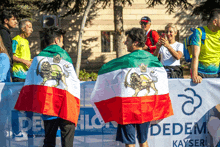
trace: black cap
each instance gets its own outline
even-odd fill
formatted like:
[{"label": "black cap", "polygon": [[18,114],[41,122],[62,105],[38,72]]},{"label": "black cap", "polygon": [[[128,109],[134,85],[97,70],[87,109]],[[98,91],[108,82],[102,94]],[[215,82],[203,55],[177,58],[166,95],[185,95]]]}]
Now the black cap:
[{"label": "black cap", "polygon": [[141,18],[141,22],[146,23],[151,22],[151,19],[147,16],[145,16]]}]

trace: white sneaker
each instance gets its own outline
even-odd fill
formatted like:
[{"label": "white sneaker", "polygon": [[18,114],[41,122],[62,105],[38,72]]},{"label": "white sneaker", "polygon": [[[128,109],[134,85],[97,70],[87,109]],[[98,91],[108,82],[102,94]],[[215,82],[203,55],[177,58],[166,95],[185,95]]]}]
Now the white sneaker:
[{"label": "white sneaker", "polygon": [[15,141],[27,141],[28,139],[28,134],[25,132],[21,131],[19,134],[15,135],[14,136]]},{"label": "white sneaker", "polygon": [[11,131],[5,131],[5,134],[6,138],[12,138],[13,134],[13,132]]}]

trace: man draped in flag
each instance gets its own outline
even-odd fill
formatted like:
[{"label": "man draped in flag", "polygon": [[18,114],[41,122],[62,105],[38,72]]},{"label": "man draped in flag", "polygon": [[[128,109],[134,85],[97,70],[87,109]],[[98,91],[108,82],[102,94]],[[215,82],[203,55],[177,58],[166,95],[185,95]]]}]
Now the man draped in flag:
[{"label": "man draped in flag", "polygon": [[46,30],[45,35],[45,42],[47,46],[39,55],[34,58],[30,68],[27,74],[25,84],[21,91],[18,99],[14,108],[20,111],[29,111],[43,114],[45,132],[44,147],[56,147],[56,133],[59,126],[61,130],[61,141],[63,147],[73,147],[73,143],[75,130],[75,126],[77,125],[78,117],[80,109],[80,82],[77,77],[73,66],[71,58],[65,50],[61,48],[63,45],[63,38],[65,31],[56,27],[51,28]]},{"label": "man draped in flag", "polygon": [[138,28],[133,28],[130,30],[126,31],[127,38],[125,43],[130,54],[125,55],[119,58],[113,60],[102,66],[102,67],[99,71],[97,80],[93,91],[91,95],[91,102],[98,118],[102,124],[112,121],[116,121],[118,125],[116,140],[126,144],[127,147],[135,147],[135,127],[137,131],[137,135],[140,146],[144,147],[148,147],[147,139],[148,129],[150,121],[162,119],[173,115],[173,111],[169,94],[167,74],[159,60],[149,52],[142,50],[145,44],[145,35],[142,29]]}]

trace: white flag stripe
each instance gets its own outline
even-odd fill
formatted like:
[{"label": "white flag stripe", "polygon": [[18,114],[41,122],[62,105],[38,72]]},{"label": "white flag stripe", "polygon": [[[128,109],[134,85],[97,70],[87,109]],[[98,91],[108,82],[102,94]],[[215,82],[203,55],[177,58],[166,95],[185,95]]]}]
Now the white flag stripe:
[{"label": "white flag stripe", "polygon": [[[139,75],[144,75],[144,76],[149,78],[151,81],[145,81],[147,82],[154,83],[157,90],[158,90],[158,94],[156,95],[161,95],[169,93],[168,83],[167,76],[166,72],[163,67],[150,67],[152,68],[147,68],[147,72],[146,73],[142,73],[139,68],[133,68],[121,69],[104,74],[98,76],[97,82],[91,95],[91,98],[92,102],[97,102],[115,97],[130,97],[135,94],[135,90],[130,87],[125,88],[125,81],[127,73],[129,72],[127,79],[128,84],[130,84],[130,76],[132,73],[136,73]],[[144,89],[139,92],[137,96],[142,96],[146,95],[147,91],[148,90]],[[151,87],[148,95],[153,95],[156,93],[155,92]],[[159,79],[157,82],[152,82],[152,81],[156,81],[156,78]],[[151,72],[154,71],[154,73]],[[128,71],[131,70],[130,72]]]},{"label": "white flag stripe", "polygon": [[[37,76],[36,77],[37,71],[37,67],[41,72],[41,66],[44,61],[48,61],[51,64],[55,64],[59,66],[64,74],[66,75],[64,79],[66,83],[67,86],[68,84],[68,89],[66,90],[76,97],[80,99],[80,88],[79,84],[80,82],[76,75],[74,68],[72,64],[64,60],[62,60],[58,63],[53,63],[53,58],[49,57],[38,56],[34,58],[30,68],[28,71],[28,73],[25,81],[25,85],[41,85],[41,84],[43,81],[43,79],[40,74]],[[46,86],[50,86],[58,84],[56,80],[49,80],[43,85]],[[55,88],[63,89],[67,88],[66,87],[62,80],[59,80],[59,85]],[[38,63],[40,62],[41,60],[41,62],[38,68]],[[64,67],[64,65],[68,65],[68,67]],[[68,74],[69,72],[69,76],[67,76]],[[71,88],[70,86],[71,84]]]}]

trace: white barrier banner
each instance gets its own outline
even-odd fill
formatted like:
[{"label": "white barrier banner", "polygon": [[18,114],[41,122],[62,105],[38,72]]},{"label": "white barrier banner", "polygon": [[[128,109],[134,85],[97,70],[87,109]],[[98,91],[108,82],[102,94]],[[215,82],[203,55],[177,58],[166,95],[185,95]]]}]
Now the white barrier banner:
[{"label": "white barrier banner", "polygon": [[[169,91],[174,112],[174,115],[163,120],[151,123],[148,134],[148,141],[149,147],[213,147],[213,144],[218,144],[218,127],[220,131],[220,122],[219,118],[220,114],[215,108],[216,104],[220,104],[220,79],[203,79],[202,83],[198,84],[194,84],[188,79],[169,79]],[[16,102],[19,93],[24,83],[0,83],[0,105],[1,109],[0,118],[0,142],[1,146],[14,147],[22,146],[26,147],[37,147],[43,145],[44,133],[43,121],[40,114],[26,113],[22,113],[14,110],[13,108]],[[74,142],[74,146],[79,147],[90,147],[94,146],[98,147],[119,146],[125,146],[122,144],[115,141],[117,126],[115,123],[108,123],[103,126],[100,124],[90,104],[90,95],[93,89],[95,82],[81,82],[81,106],[79,118],[79,122],[76,128]],[[27,140],[17,141],[12,134],[17,130],[24,132],[28,134]],[[57,146],[61,146],[60,139],[60,130],[57,133]],[[216,136],[214,139],[210,136],[210,133]],[[208,133],[208,128],[213,131]],[[140,146],[136,142],[136,147]]]}]

